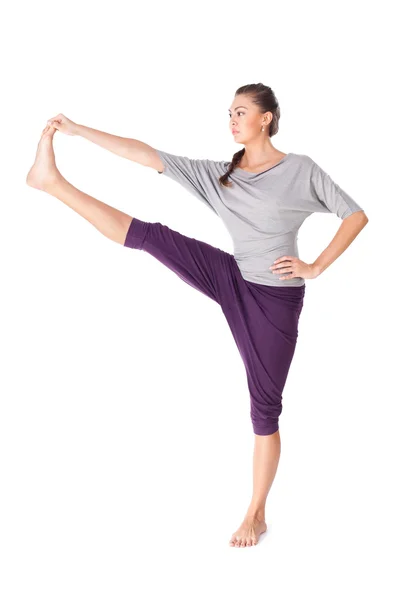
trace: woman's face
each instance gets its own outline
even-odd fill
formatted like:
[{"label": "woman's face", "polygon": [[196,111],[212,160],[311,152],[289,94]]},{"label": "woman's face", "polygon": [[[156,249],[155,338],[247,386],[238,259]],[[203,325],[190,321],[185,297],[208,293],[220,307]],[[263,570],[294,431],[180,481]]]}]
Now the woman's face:
[{"label": "woman's face", "polygon": [[[269,113],[261,114],[257,106],[252,102],[250,97],[245,95],[236,95],[229,110],[229,127],[233,137],[234,141],[242,144],[247,143],[260,135],[263,122]],[[266,131],[268,123],[266,119],[264,126]]]}]

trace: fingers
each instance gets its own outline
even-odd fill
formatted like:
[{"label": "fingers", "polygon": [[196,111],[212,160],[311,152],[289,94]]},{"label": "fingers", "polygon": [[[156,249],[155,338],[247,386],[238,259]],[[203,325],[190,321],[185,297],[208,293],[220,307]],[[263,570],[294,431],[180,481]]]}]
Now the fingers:
[{"label": "fingers", "polygon": [[56,129],[60,129],[63,123],[63,116],[61,113],[56,116],[52,118],[50,118],[47,122],[48,125],[50,125]]},{"label": "fingers", "polygon": [[57,129],[53,127],[50,125],[48,123],[42,131],[42,133],[41,137],[45,136],[49,131],[53,130],[53,134],[56,130]]},{"label": "fingers", "polygon": [[63,121],[62,120],[63,115],[60,112],[59,114],[51,118],[47,121],[47,123],[51,123],[50,122],[55,120],[59,122]]}]

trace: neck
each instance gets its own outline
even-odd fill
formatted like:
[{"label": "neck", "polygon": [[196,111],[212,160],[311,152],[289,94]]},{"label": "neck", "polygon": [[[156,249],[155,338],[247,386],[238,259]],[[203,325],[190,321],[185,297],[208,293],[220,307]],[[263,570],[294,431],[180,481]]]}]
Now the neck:
[{"label": "neck", "polygon": [[242,158],[242,164],[246,167],[253,168],[266,163],[275,161],[283,155],[285,154],[276,149],[267,138],[267,140],[254,141],[245,146],[245,151]]}]

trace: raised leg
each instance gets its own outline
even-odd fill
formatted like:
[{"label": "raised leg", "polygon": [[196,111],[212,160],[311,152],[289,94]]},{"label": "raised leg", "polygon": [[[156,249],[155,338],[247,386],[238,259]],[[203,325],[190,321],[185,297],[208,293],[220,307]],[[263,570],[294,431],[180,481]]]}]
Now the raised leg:
[{"label": "raised leg", "polygon": [[30,186],[43,191],[59,199],[88,221],[104,235],[113,241],[123,244],[133,217],[108,205],[77,189],[62,176],[56,165],[53,144],[53,137],[56,129],[48,125],[43,131],[38,146],[35,161],[26,178],[26,183]]}]

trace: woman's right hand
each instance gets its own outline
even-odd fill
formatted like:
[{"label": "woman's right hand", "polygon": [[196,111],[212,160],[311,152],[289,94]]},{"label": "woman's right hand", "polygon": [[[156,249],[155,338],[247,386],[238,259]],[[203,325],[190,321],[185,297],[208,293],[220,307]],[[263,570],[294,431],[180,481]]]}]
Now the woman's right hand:
[{"label": "woman's right hand", "polygon": [[77,135],[77,131],[78,125],[67,117],[60,113],[56,116],[52,118],[47,121],[48,124],[61,132],[68,135]]}]

